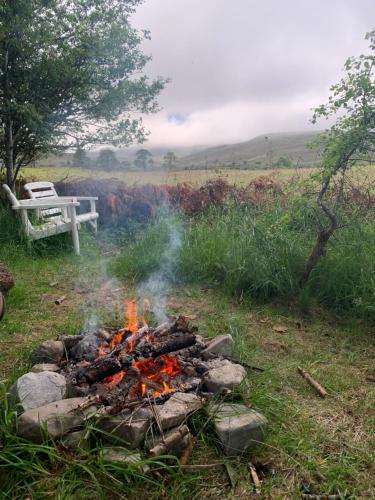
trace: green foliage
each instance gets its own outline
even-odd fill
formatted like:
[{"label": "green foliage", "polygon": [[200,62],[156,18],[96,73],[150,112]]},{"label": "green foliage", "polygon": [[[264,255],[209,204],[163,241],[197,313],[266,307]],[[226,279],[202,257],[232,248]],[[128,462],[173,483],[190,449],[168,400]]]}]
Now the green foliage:
[{"label": "green foliage", "polygon": [[375,145],[375,137],[374,133],[375,121],[375,31],[367,33],[366,38],[369,42],[370,53],[348,58],[345,64],[346,73],[339,83],[331,87],[331,95],[327,104],[322,105],[315,109],[313,120],[314,124],[320,117],[327,118],[335,115],[336,121],[329,131],[321,137],[320,142],[324,146],[323,165],[325,174],[333,174],[340,170],[344,172],[356,163],[371,160]]},{"label": "green foliage", "polygon": [[290,168],[292,165],[291,159],[285,156],[280,156],[277,161],[273,164],[273,167],[280,168]]},{"label": "green foliage", "polygon": [[19,169],[34,160],[38,155],[72,147],[76,145],[99,144],[127,145],[135,140],[142,141],[146,135],[141,120],[134,117],[134,112],[147,113],[157,110],[156,98],[166,82],[161,78],[151,81],[141,73],[149,58],[141,52],[140,45],[149,34],[132,29],[129,20],[140,0],[80,0],[75,2],[60,0],[7,0],[0,4],[0,55],[3,62],[0,69],[0,157],[7,167],[8,183],[13,184]]}]

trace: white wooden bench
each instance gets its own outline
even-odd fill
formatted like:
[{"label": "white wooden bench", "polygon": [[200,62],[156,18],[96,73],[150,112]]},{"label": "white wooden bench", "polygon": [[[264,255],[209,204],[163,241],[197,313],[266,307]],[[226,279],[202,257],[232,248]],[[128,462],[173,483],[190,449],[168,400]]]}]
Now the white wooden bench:
[{"label": "white wooden bench", "polygon": [[[80,252],[79,236],[78,231],[80,224],[86,222],[90,223],[96,233],[97,229],[97,220],[99,215],[96,211],[95,203],[98,197],[59,197],[54,188],[53,183],[41,182],[25,184],[25,188],[31,199],[22,200],[18,200],[7,185],[3,183],[3,188],[14,210],[19,211],[26,235],[32,240],[35,240],[66,232],[71,232],[72,236],[75,253],[79,256]],[[85,213],[77,213],[77,207],[80,207],[80,202],[90,202],[90,211]],[[29,211],[33,211],[35,215],[36,223],[33,223],[29,216]]]}]

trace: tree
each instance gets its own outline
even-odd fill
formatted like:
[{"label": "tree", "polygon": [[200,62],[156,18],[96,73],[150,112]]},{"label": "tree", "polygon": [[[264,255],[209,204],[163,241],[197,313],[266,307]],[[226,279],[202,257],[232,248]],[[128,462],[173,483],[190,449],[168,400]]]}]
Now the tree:
[{"label": "tree", "polygon": [[175,153],[171,151],[170,151],[166,153],[163,158],[163,164],[167,169],[171,169],[175,166],[177,161],[177,157]]},{"label": "tree", "polygon": [[20,169],[45,153],[59,152],[74,147],[77,142],[83,146],[98,144],[127,145],[135,141],[143,142],[146,133],[141,120],[134,114],[154,112],[157,108],[156,98],[167,81],[160,78],[151,81],[141,73],[148,59],[140,50],[141,41],[149,36],[147,32],[140,33],[131,27],[129,18],[141,0],[3,0],[0,4],[0,157],[5,167],[7,183],[13,188]]},{"label": "tree", "polygon": [[[327,104],[316,107],[313,118],[313,123],[320,117],[337,116],[335,124],[320,138],[319,142],[323,147],[323,156],[320,177],[321,184],[317,198],[317,203],[326,221],[319,230],[315,244],[307,261],[300,279],[300,285],[302,289],[307,283],[311,273],[321,257],[325,255],[329,239],[340,226],[340,223],[336,208],[341,199],[347,173],[350,168],[357,163],[371,162],[375,151],[375,30],[365,36],[370,41],[369,46],[372,53],[349,58],[345,64],[346,74],[339,83],[331,87],[331,95]],[[339,188],[335,194],[332,188],[333,181],[339,179]]]},{"label": "tree", "polygon": [[115,153],[112,149],[108,148],[104,148],[99,151],[98,157],[96,163],[99,168],[106,170],[112,170],[116,168],[117,168],[119,163]]},{"label": "tree", "polygon": [[85,150],[78,146],[73,155],[72,161],[72,165],[75,167],[80,167],[84,168],[89,166],[90,162],[90,161]]},{"label": "tree", "polygon": [[152,168],[153,164],[154,164],[151,152],[145,149],[141,149],[136,152],[136,158],[134,162],[135,164],[138,168],[142,168],[143,170],[147,170],[147,168]]},{"label": "tree", "polygon": [[277,161],[273,164],[273,167],[280,168],[288,168],[292,166],[292,162],[291,162],[290,158],[289,158],[285,156],[280,156]]}]

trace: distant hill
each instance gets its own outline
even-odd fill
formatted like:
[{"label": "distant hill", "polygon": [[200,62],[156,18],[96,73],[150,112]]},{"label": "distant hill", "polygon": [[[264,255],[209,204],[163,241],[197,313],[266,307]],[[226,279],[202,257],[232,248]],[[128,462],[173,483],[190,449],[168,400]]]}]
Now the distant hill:
[{"label": "distant hill", "polygon": [[[177,156],[178,160],[173,169],[177,170],[186,169],[204,169],[227,168],[256,169],[292,167],[305,167],[316,166],[319,161],[319,150],[308,148],[307,143],[312,143],[317,137],[318,132],[306,132],[304,133],[275,133],[260,135],[248,141],[233,144],[210,147],[203,146],[173,147],[147,147],[147,143],[141,146],[133,146],[129,148],[115,148],[116,157],[123,165],[119,164],[118,168],[137,170],[134,164],[137,149],[146,148],[152,153],[154,162],[154,169],[163,168],[163,156],[169,151],[173,151]],[[36,162],[40,166],[52,165],[59,166],[72,166],[73,153],[66,153],[60,156],[49,156]],[[88,151],[88,156],[91,162],[95,164],[99,149]]]},{"label": "distant hill", "polygon": [[199,169],[204,168],[220,168],[224,167],[235,168],[245,168],[254,169],[258,168],[293,167],[304,167],[317,165],[319,161],[319,151],[315,149],[310,149],[307,144],[313,142],[317,137],[318,132],[307,132],[305,133],[276,133],[260,135],[248,141],[234,144],[212,147],[190,154],[181,160],[181,164],[186,167]]}]

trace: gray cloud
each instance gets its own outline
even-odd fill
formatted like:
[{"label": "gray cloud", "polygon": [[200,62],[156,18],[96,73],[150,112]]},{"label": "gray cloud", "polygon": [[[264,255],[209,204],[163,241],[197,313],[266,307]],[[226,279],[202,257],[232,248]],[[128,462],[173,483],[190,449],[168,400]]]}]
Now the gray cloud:
[{"label": "gray cloud", "polygon": [[[339,79],[346,57],[364,52],[367,46],[363,35],[375,26],[375,5],[373,0],[266,0],[262,2],[251,0],[146,0],[136,13],[133,22],[139,28],[151,29],[152,41],[144,43],[144,51],[154,56],[146,71],[151,75],[171,76],[172,81],[160,97],[161,112],[144,120],[151,130],[150,144],[209,144],[246,140],[257,134],[277,131],[304,130],[309,129],[310,108],[326,100],[330,85]],[[167,119],[177,112],[187,118],[183,122]]]}]

